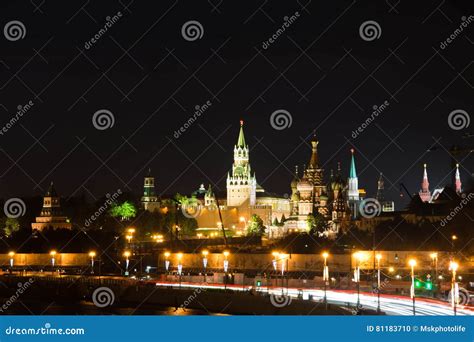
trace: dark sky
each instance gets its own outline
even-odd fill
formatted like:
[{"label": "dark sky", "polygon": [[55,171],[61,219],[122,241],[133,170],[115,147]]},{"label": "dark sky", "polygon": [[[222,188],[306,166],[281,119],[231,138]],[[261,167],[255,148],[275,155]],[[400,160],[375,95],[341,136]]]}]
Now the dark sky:
[{"label": "dark sky", "polygon": [[[305,144],[314,129],[320,142],[320,159],[328,173],[340,161],[347,176],[351,145],[355,146],[360,185],[373,197],[379,172],[386,175],[386,197],[399,201],[398,184],[403,181],[412,193],[419,190],[423,163],[428,163],[431,185],[450,183],[450,158],[445,149],[426,154],[427,149],[437,138],[447,149],[453,144],[474,144],[461,136],[471,129],[452,130],[448,124],[448,115],[457,108],[473,114],[474,68],[472,64],[474,38],[472,21],[444,50],[439,47],[473,11],[468,1],[332,1],[224,1],[143,1],[118,1],[21,1],[1,1],[1,28],[16,19],[24,25],[26,33],[23,39],[11,41],[0,35],[0,126],[4,125],[14,116],[17,106],[33,101],[35,105],[0,138],[0,197],[41,195],[53,179],[60,193],[65,196],[85,191],[97,197],[117,189],[141,191],[143,175],[150,166],[156,178],[158,193],[189,193],[202,183],[214,183],[223,190],[232,161],[232,150],[237,138],[240,118],[244,120],[247,141],[251,148],[251,163],[262,186],[270,192],[288,193],[294,165],[306,163],[309,158],[309,145]],[[110,110],[114,117],[114,126],[105,130],[97,130],[92,123],[93,114],[100,109]],[[288,111],[292,119],[292,126],[282,130],[275,130],[270,123],[271,113],[280,109]],[[203,37],[194,41],[184,40],[181,30],[183,25],[192,19],[203,26]],[[379,38],[369,41],[361,39],[359,29],[365,21],[376,21],[382,30]],[[389,106],[354,140],[351,135],[371,114],[373,105],[380,105],[388,100]],[[177,140],[173,135],[193,114],[195,105],[212,104]],[[120,11],[123,16],[87,50],[84,45],[105,26],[106,18]],[[300,15],[266,50],[261,46],[296,12]],[[461,169],[466,182],[472,171],[472,158],[466,158]]]}]

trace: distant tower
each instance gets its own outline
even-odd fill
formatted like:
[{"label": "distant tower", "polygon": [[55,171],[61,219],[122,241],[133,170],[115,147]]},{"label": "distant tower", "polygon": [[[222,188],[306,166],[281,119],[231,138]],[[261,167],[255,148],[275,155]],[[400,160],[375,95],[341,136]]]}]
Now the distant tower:
[{"label": "distant tower", "polygon": [[377,190],[376,199],[381,203],[383,203],[385,199],[384,198],[384,184],[383,175],[381,172],[380,175],[377,185]]},{"label": "distant tower", "polygon": [[159,206],[158,198],[155,193],[155,180],[151,173],[151,169],[149,169],[147,175],[144,179],[144,187],[143,196],[141,199],[142,205],[144,210],[153,211],[159,209],[160,204]]},{"label": "distant tower", "polygon": [[456,164],[455,181],[455,188],[456,192],[458,195],[462,193],[462,184],[460,176],[459,168],[459,164]]},{"label": "distant tower", "polygon": [[39,217],[36,217],[36,222],[32,223],[32,229],[41,231],[46,228],[59,229],[72,229],[72,225],[67,217],[62,214],[60,203],[60,198],[57,193],[53,183],[52,181],[44,197],[43,202],[43,206]]},{"label": "distant tower", "polygon": [[420,200],[421,198],[422,202],[429,202],[431,198],[431,193],[429,189],[429,184],[427,172],[427,164],[424,164],[424,170],[423,179],[421,185],[421,189],[419,192]]},{"label": "distant tower", "polygon": [[359,196],[358,179],[356,171],[354,152],[354,149],[351,149],[351,163],[349,176],[348,181],[348,200],[351,202],[356,202],[360,200]]},{"label": "distant tower", "polygon": [[312,150],[311,157],[308,165],[306,169],[306,176],[309,182],[313,185],[313,189],[314,205],[318,207],[321,205],[320,200],[320,196],[325,193],[326,187],[323,180],[324,174],[324,170],[320,168],[319,163],[318,148],[319,142],[314,134],[311,144]]},{"label": "distant tower", "polygon": [[204,196],[204,200],[206,208],[207,207],[215,207],[216,205],[216,199],[211,187],[210,183],[208,189],[206,192]]},{"label": "distant tower", "polygon": [[228,174],[227,181],[227,206],[240,206],[244,204],[255,205],[256,201],[256,190],[257,184],[255,174],[251,175],[251,169],[249,161],[249,149],[245,142],[245,139],[243,129],[243,122],[241,119],[240,124],[240,130],[237,143],[234,148],[234,161],[232,169],[232,175]]}]

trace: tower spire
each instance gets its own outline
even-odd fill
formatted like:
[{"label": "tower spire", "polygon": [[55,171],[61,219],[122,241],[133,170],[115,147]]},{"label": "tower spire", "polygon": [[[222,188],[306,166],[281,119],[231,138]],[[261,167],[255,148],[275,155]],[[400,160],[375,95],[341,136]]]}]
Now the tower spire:
[{"label": "tower spire", "polygon": [[244,121],[242,120],[240,120],[240,130],[237,145],[237,147],[246,147],[244,134],[243,127]]},{"label": "tower spire", "polygon": [[351,149],[351,155],[352,153],[351,160],[350,173],[349,178],[357,178],[356,168],[355,164],[354,149]]},{"label": "tower spire", "polygon": [[311,140],[312,152],[310,160],[308,167],[312,169],[318,169],[318,156],[317,149],[319,142],[316,138],[316,136],[314,132],[313,139]]},{"label": "tower spire", "polygon": [[431,193],[429,189],[429,183],[427,169],[427,164],[424,164],[423,180],[422,181],[421,185],[421,189],[419,192],[420,199],[424,202],[429,202],[431,198]]},{"label": "tower spire", "polygon": [[462,184],[460,176],[459,165],[460,164],[456,164],[455,181],[455,189],[457,194],[461,194],[462,192]]},{"label": "tower spire", "polygon": [[354,152],[354,149],[351,149],[351,162],[349,175],[348,182],[348,193],[349,201],[354,202],[356,202],[360,200],[359,196],[358,179],[356,171]]}]

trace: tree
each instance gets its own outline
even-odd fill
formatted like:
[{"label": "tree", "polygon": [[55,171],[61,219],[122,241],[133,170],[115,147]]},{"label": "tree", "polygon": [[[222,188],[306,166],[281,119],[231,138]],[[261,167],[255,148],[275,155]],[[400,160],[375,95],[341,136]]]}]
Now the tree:
[{"label": "tree", "polygon": [[249,220],[248,223],[247,230],[247,234],[250,235],[261,236],[263,235],[265,231],[265,227],[263,223],[263,221],[257,214],[253,214]]},{"label": "tree", "polygon": [[135,217],[137,212],[137,210],[134,205],[130,202],[126,201],[119,205],[118,205],[114,203],[111,208],[109,212],[110,215],[114,217],[120,217],[121,221],[128,220]]},{"label": "tree", "polygon": [[20,226],[18,220],[15,218],[7,218],[4,225],[4,232],[5,236],[9,237],[15,232],[19,231]]},{"label": "tree", "polygon": [[328,228],[328,222],[326,218],[321,214],[320,213],[316,213],[315,215],[310,214],[307,218],[307,226],[308,232],[310,232],[317,233],[317,232],[321,233],[327,230]]}]

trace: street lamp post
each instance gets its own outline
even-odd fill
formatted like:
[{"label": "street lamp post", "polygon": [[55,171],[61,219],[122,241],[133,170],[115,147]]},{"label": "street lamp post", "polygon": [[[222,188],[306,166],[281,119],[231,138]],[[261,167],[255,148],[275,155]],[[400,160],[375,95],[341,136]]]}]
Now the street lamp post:
[{"label": "street lamp post", "polygon": [[129,257],[131,256],[131,252],[129,251],[125,251],[123,254],[123,255],[126,259],[126,264],[125,271],[124,275],[127,276],[129,275],[129,270],[128,272],[129,264]]},{"label": "street lamp post", "polygon": [[165,259],[165,269],[168,274],[170,263],[169,259],[170,255],[170,252],[166,252],[164,253]]},{"label": "street lamp post", "polygon": [[438,291],[440,282],[439,280],[438,271],[438,253],[436,252],[434,252],[430,254],[431,260],[432,258],[432,263],[434,264],[435,272],[435,276],[436,282],[435,280],[436,287],[436,291]]},{"label": "street lamp post", "polygon": [[377,312],[380,313],[380,300],[381,282],[381,277],[380,260],[382,259],[382,255],[381,254],[377,254],[376,256],[377,264],[377,298],[378,302],[377,307]]},{"label": "street lamp post", "polygon": [[411,266],[411,290],[410,292],[413,303],[413,315],[416,315],[415,300],[415,276],[414,269],[417,263],[415,259],[410,259],[409,262],[410,268]]},{"label": "street lamp post", "polygon": [[327,287],[329,279],[329,272],[327,264],[327,259],[329,255],[329,253],[327,252],[323,252],[322,255],[324,259],[323,275],[324,287],[324,301],[326,305],[326,310],[327,308]]},{"label": "street lamp post", "polygon": [[454,316],[458,315],[457,314],[457,307],[459,294],[458,285],[456,281],[456,273],[459,266],[457,262],[451,260],[449,269],[452,271],[451,292],[451,303],[453,308]]},{"label": "street lamp post", "polygon": [[452,245],[452,251],[455,255],[456,252],[455,247],[455,242],[458,238],[457,235],[453,234],[451,237]]},{"label": "street lamp post", "polygon": [[91,259],[91,274],[94,274],[94,259],[96,255],[96,252],[95,251],[91,251],[89,252],[89,256]]},{"label": "street lamp post", "polygon": [[356,266],[355,270],[354,279],[357,285],[357,310],[360,306],[360,265],[362,258],[362,254],[359,252],[353,253],[356,260]]},{"label": "street lamp post", "polygon": [[178,270],[179,282],[179,286],[181,289],[182,271],[183,267],[182,263],[183,253],[179,253],[177,254],[178,264]]},{"label": "street lamp post", "polygon": [[228,252],[230,251],[225,251],[223,252],[224,258],[223,265],[225,276],[224,283],[225,287],[225,291],[227,287],[228,269],[228,261],[227,259],[230,253]]},{"label": "street lamp post", "polygon": [[55,257],[57,253],[55,250],[51,250],[53,251],[50,251],[51,260],[52,270],[53,275],[54,273],[55,260]]},{"label": "street lamp post", "polygon": [[11,251],[8,254],[10,258],[9,263],[10,261],[10,267],[11,271],[12,271],[14,264],[14,258],[15,252]]},{"label": "street lamp post", "polygon": [[209,253],[207,250],[203,250],[202,252],[203,260],[202,259],[203,263],[204,277],[204,281],[206,284],[207,280],[207,267],[208,261],[207,257]]}]

